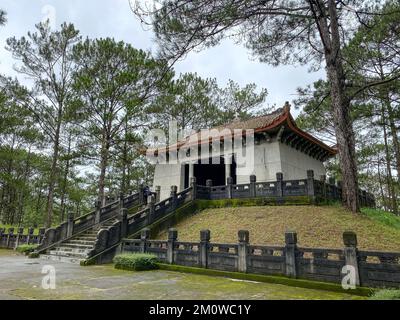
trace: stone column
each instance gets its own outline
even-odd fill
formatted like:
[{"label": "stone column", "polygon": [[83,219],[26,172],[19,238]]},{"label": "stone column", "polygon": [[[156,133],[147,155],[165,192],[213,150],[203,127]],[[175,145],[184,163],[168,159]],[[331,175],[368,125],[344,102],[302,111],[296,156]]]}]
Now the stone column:
[{"label": "stone column", "polygon": [[307,194],[310,198],[311,202],[314,203],[315,201],[315,196],[314,179],[314,171],[312,170],[307,170]]},{"label": "stone column", "polygon": [[150,235],[150,230],[149,228],[145,228],[141,231],[141,235],[140,240],[141,240],[140,247],[140,252],[142,253],[146,253],[147,249],[147,240],[149,239]]},{"label": "stone column", "polygon": [[359,271],[357,255],[357,238],[356,233],[355,233],[351,231],[345,231],[343,234],[343,241],[345,246],[344,249],[345,264],[354,267],[356,280],[355,278],[355,283],[358,287],[360,284]]},{"label": "stone column", "polygon": [[225,180],[227,180],[227,178],[232,176],[231,169],[231,161],[232,155],[228,155],[224,157],[225,165]]},{"label": "stone column", "polygon": [[192,189],[191,194],[191,200],[196,200],[197,196],[197,184],[196,177],[192,176],[190,181],[190,185]]},{"label": "stone column", "polygon": [[191,181],[191,178],[195,177],[194,176],[194,163],[190,162],[189,165],[189,181]]},{"label": "stone column", "polygon": [[277,197],[283,197],[283,174],[281,172],[277,172],[276,175],[277,185],[276,183],[277,193]]},{"label": "stone column", "polygon": [[67,217],[67,233],[66,237],[68,238],[72,236],[73,232],[74,216],[73,212],[68,212]]},{"label": "stone column", "polygon": [[160,202],[160,198],[161,188],[160,186],[155,186],[155,195],[156,193],[155,198],[156,203]]},{"label": "stone column", "polygon": [[238,271],[241,272],[247,272],[247,258],[248,254],[249,238],[249,231],[245,230],[239,230],[238,233]]},{"label": "stone column", "polygon": [[296,259],[297,251],[297,233],[292,231],[287,231],[289,232],[285,232],[285,262],[286,276],[294,278],[298,277],[297,276],[297,263]]},{"label": "stone column", "polygon": [[177,239],[178,235],[178,231],[176,229],[172,228],[171,227],[168,231],[168,236],[167,255],[167,262],[171,264],[173,264],[175,260],[175,243]]},{"label": "stone column", "polygon": [[199,258],[199,263],[201,267],[206,268],[208,267],[208,254],[210,238],[210,230],[206,229],[207,230],[201,230],[200,233],[200,239]]},{"label": "stone column", "polygon": [[227,179],[227,185],[226,192],[227,192],[226,196],[228,199],[232,199],[233,197],[233,178],[229,176]]},{"label": "stone column", "polygon": [[256,176],[254,175],[250,175],[250,197],[252,198],[256,197]]}]

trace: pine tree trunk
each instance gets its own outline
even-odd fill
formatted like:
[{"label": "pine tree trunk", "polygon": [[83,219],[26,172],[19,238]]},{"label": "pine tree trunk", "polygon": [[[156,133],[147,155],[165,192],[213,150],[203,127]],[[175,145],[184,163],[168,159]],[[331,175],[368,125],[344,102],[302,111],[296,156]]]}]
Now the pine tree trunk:
[{"label": "pine tree trunk", "polygon": [[355,154],[355,133],[354,135],[352,120],[350,116],[350,103],[348,99],[345,95],[345,77],[343,71],[340,43],[339,31],[337,21],[336,1],[329,0],[330,31],[327,29],[328,21],[324,23],[325,30],[322,35],[325,44],[325,56],[327,68],[327,75],[330,85],[333,117],[337,142],[340,165],[342,173],[342,177],[343,189],[342,193],[344,206],[353,212],[359,212],[358,187],[357,166]]},{"label": "pine tree trunk", "polygon": [[57,169],[59,153],[60,141],[60,134],[62,118],[62,107],[60,106],[58,111],[57,124],[53,145],[53,149],[52,162],[48,186],[48,191],[46,208],[47,214],[46,227],[49,228],[51,227],[53,216],[53,210],[54,192],[57,174]]},{"label": "pine tree trunk", "polygon": [[98,200],[104,207],[105,203],[105,183],[106,171],[108,163],[109,149],[110,145],[107,138],[104,138],[103,141],[101,149],[100,170],[100,174],[98,184]]}]

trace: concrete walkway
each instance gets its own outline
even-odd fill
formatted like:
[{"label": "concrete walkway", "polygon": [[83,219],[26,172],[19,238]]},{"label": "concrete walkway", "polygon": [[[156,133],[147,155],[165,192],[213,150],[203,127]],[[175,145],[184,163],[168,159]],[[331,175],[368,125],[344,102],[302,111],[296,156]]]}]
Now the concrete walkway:
[{"label": "concrete walkway", "polygon": [[[361,299],[359,297],[338,293],[285,286],[272,284],[242,281],[224,278],[165,271],[128,272],[114,269],[112,265],[82,267],[78,265],[38,259],[30,259],[7,250],[0,250],[0,299],[137,299],[150,299],[154,300],[169,299]],[[42,280],[45,275],[41,271],[46,264],[54,267],[56,272],[56,289],[42,289]]]}]

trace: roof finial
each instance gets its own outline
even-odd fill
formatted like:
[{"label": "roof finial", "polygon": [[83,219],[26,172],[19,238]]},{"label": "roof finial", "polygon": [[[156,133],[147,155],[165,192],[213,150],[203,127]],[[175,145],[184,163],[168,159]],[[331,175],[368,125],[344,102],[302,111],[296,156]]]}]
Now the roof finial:
[{"label": "roof finial", "polygon": [[284,107],[283,107],[285,112],[286,112],[290,113],[290,109],[291,105],[290,105],[289,101],[286,101]]}]

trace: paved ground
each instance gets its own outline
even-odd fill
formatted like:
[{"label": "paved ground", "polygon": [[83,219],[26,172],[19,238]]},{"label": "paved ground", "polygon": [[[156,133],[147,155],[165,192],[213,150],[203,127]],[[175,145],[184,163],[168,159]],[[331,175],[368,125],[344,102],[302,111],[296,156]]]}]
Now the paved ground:
[{"label": "paved ground", "polygon": [[[154,300],[169,299],[360,299],[360,297],[337,293],[271,284],[236,280],[224,278],[165,271],[128,272],[114,269],[112,265],[82,267],[78,265],[37,259],[29,259],[12,251],[0,250],[0,300],[9,299],[150,299]],[[41,269],[46,265],[54,265],[56,272],[56,289],[42,289],[43,274]]]}]

